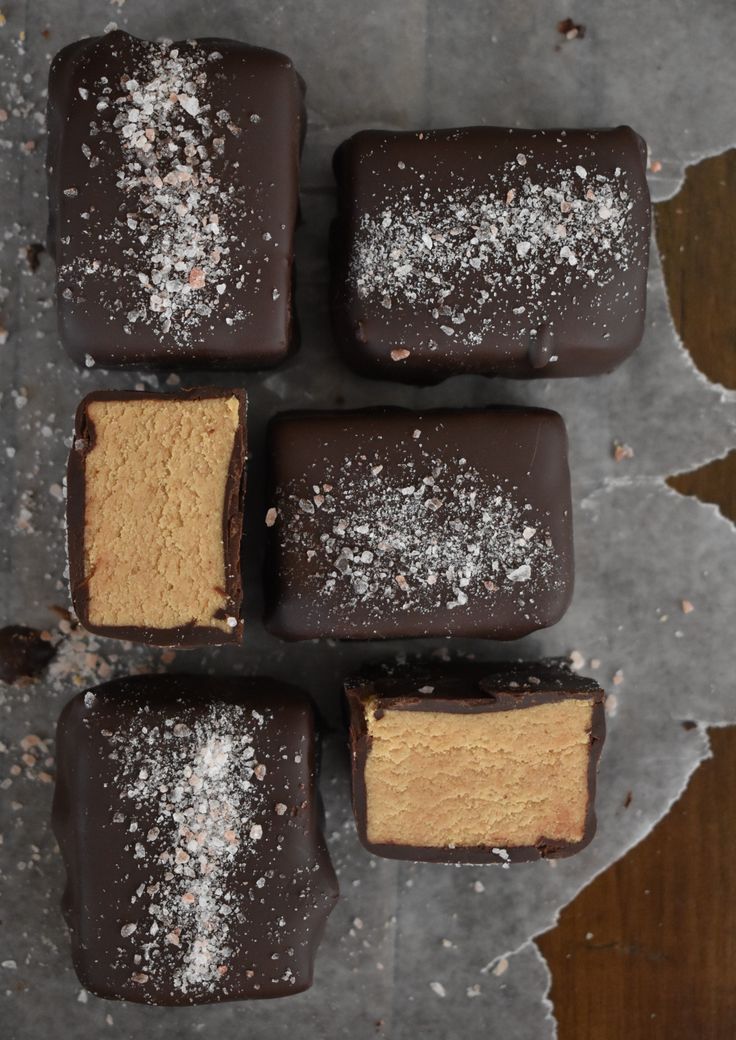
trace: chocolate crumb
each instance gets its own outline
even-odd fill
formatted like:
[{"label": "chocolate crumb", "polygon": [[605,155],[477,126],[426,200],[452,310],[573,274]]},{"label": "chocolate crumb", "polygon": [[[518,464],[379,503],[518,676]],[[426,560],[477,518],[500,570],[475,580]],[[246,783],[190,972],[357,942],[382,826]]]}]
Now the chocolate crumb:
[{"label": "chocolate crumb", "polygon": [[557,32],[567,40],[579,39],[581,40],[585,37],[586,29],[585,25],[575,22],[569,17],[558,22],[557,27]]},{"label": "chocolate crumb", "polygon": [[39,677],[57,652],[55,647],[42,631],[24,626],[11,625],[0,629],[0,683],[27,685]]},{"label": "chocolate crumb", "polygon": [[28,244],[25,248],[25,257],[30,270],[33,274],[39,269],[41,256],[45,251],[45,246],[41,243],[36,242]]}]

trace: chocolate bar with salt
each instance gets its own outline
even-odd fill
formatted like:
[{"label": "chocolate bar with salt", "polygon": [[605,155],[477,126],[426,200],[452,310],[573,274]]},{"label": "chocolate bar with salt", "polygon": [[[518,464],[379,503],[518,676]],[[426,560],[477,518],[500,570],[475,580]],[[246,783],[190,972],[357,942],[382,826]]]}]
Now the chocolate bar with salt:
[{"label": "chocolate bar with salt", "polygon": [[415,411],[388,408],[352,411],[287,413],[273,419],[270,431],[270,487],[266,520],[270,533],[266,570],[267,626],[283,639],[361,639],[457,636],[514,639],[557,622],[571,600],[574,573],[570,487],[565,426],[559,414],[545,409],[515,408]]},{"label": "chocolate bar with salt", "polygon": [[305,132],[304,85],[287,56],[227,39],[150,42],[117,31],[69,44],[53,59],[49,81],[48,126],[49,247],[56,260],[59,328],[63,345],[77,363],[109,367],[210,368],[267,368],[284,360],[295,345],[293,294],[294,231],[298,215],[298,183],[301,143]]},{"label": "chocolate bar with salt", "polygon": [[293,687],[267,679],[147,675],[118,679],[77,695],[62,711],[57,733],[58,769],[52,821],[66,866],[67,880],[62,906],[70,932],[74,965],[82,985],[97,996],[149,1004],[179,1005],[286,996],[311,986],[315,954],[328,916],[338,897],[337,883],[321,830],[321,808],[316,782],[314,713],[307,697]]},{"label": "chocolate bar with salt", "polygon": [[412,383],[436,383],[454,374],[473,373],[523,378],[594,375],[612,370],[638,347],[644,328],[651,206],[645,174],[646,146],[630,127],[592,130],[528,130],[488,127],[412,132],[363,131],[350,138],[337,150],[334,165],[338,188],[338,217],[333,229],[333,326],[345,361],[366,375]]}]

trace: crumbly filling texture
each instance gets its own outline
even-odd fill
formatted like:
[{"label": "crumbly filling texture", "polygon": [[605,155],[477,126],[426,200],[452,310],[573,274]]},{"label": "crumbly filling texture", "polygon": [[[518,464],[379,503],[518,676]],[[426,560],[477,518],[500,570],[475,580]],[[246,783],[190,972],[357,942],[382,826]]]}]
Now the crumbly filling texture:
[{"label": "crumbly filling texture", "polygon": [[588,802],[588,771],[593,701],[585,699],[570,699],[514,710],[465,713],[388,709],[376,719],[375,702],[365,705],[369,748],[365,770],[368,840],[377,843],[439,848],[487,845],[502,849],[535,844],[542,838],[573,843],[583,840]]},{"label": "crumbly filling texture", "polygon": [[92,401],[87,414],[94,427],[94,444],[85,459],[84,571],[87,583],[89,623],[97,625],[171,628],[192,623],[227,630],[237,622],[229,616],[223,526],[226,491],[235,437],[239,424],[239,402],[235,396],[197,400]]}]

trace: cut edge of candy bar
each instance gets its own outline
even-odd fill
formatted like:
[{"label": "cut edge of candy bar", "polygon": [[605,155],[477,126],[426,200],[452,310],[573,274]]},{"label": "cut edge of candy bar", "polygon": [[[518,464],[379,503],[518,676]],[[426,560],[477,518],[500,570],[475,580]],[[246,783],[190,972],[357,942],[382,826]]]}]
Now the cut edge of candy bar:
[{"label": "cut edge of candy bar", "polygon": [[[595,799],[597,765],[605,736],[604,691],[592,680],[546,664],[469,666],[427,671],[412,687],[412,672],[397,671],[390,693],[376,680],[360,677],[346,681],[345,689],[349,711],[354,812],[360,841],[370,851],[383,857],[419,861],[505,864],[571,856],[587,846],[596,832]],[[470,774],[477,767],[476,785],[455,800],[455,807],[475,801],[491,808],[495,789],[508,799],[518,792],[520,810],[529,805],[524,773],[503,792],[503,775],[493,789],[493,763],[489,757],[486,769],[477,764],[479,740],[492,745],[494,723],[500,721],[509,733],[518,711],[520,723],[538,722],[542,729],[556,728],[557,739],[566,731],[577,740],[577,764],[567,775],[577,773],[578,787],[566,806],[568,791],[561,791],[557,810],[577,820],[568,832],[540,828],[516,841],[507,834],[474,835],[472,841],[429,839],[443,800],[439,796],[423,808],[413,800],[423,782],[437,794],[449,782],[441,767],[453,747]],[[390,714],[393,721],[401,714],[407,716],[405,731],[420,750],[412,753],[400,740],[385,744],[371,778],[371,759],[380,725]],[[379,812],[379,825],[372,826],[370,808],[371,786],[405,793],[403,811],[414,810],[415,820],[394,809],[395,837],[390,834],[392,809]],[[456,676],[456,687],[448,691],[442,688],[442,677]],[[454,836],[473,827],[450,820]],[[463,751],[462,744],[469,736],[474,750]],[[400,772],[395,763],[406,762],[413,766]],[[520,729],[518,739],[528,741],[529,734]],[[560,720],[554,713],[559,710],[570,718]],[[418,835],[415,841],[405,839],[407,834]],[[388,727],[395,738],[397,726]],[[582,714],[574,706],[584,705]],[[523,820],[516,830],[524,830]]]},{"label": "cut edge of candy bar", "polygon": [[[67,520],[70,588],[73,606],[83,627],[94,634],[155,645],[188,647],[241,642],[243,633],[240,546],[242,536],[246,446],[246,398],[244,390],[209,387],[170,393],[102,390],[91,393],[80,402],[76,413],[74,438],[67,469]],[[150,409],[202,406],[200,418],[212,422],[219,418],[227,424],[224,433],[212,426],[211,432],[223,440],[220,457],[213,457],[212,487],[223,491],[218,543],[209,548],[210,561],[219,568],[210,588],[206,588],[204,571],[198,575],[196,594],[199,606],[190,612],[182,611],[182,619],[163,618],[174,610],[174,601],[167,606],[156,604],[155,566],[149,571],[151,583],[146,592],[159,615],[126,616],[115,602],[114,579],[125,579],[126,560],[119,559],[111,565],[113,585],[106,598],[103,583],[95,583],[94,562],[88,563],[87,551],[88,493],[89,471],[96,447],[95,423],[92,418],[96,406],[107,411],[107,427],[114,432],[108,408],[117,404]],[[119,503],[99,495],[93,505],[104,528],[125,522]],[[196,549],[202,518],[214,519],[206,501],[197,503],[193,495],[194,509],[189,537]],[[172,462],[170,445],[153,445],[154,463],[163,483]],[[171,493],[186,491],[187,471],[183,471],[171,480]],[[128,538],[138,540],[152,534],[132,525],[128,524]],[[181,540],[178,552],[180,561],[186,557],[186,524],[178,530]],[[146,444],[142,438],[136,448],[141,462],[145,462]],[[135,467],[135,460],[121,463],[120,476]],[[191,425],[189,445],[197,438],[197,426]],[[184,461],[186,453],[184,444],[180,444],[178,462]],[[217,402],[226,407],[222,417],[217,416]],[[180,590],[188,584],[187,577],[179,577]],[[158,582],[163,589],[164,579],[159,574]],[[97,543],[95,560],[101,559]],[[227,405],[235,401],[235,410]]]}]

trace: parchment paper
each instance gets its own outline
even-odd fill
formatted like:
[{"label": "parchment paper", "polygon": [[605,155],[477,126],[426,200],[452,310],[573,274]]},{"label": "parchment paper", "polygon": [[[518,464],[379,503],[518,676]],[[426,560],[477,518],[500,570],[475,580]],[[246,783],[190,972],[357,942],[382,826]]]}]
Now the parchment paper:
[{"label": "parchment paper", "polygon": [[[732,672],[734,530],[718,511],[667,489],[663,477],[721,455],[736,442],[734,396],[698,374],[672,329],[656,250],[651,267],[647,334],[640,350],[618,372],[604,378],[528,384],[463,377],[419,391],[360,379],[337,363],[330,339],[326,308],[326,234],[334,203],[329,161],[333,146],[360,126],[540,125],[600,126],[629,122],[646,137],[659,170],[650,180],[655,199],[675,192],[686,164],[736,143],[733,55],[736,7],[730,0],[566,3],[524,0],[509,4],[464,0],[207,1],[8,0],[0,33],[0,105],[9,115],[0,125],[0,322],[9,335],[0,350],[0,492],[3,522],[0,621],[57,627],[48,605],[65,603],[61,484],[74,406],[81,394],[98,387],[166,386],[165,377],[76,369],[58,344],[52,300],[53,266],[45,254],[33,274],[25,247],[45,237],[44,115],[47,62],[59,46],[114,22],[141,36],[228,35],[287,51],[307,81],[310,117],[302,189],[304,220],[298,243],[298,302],[304,342],[295,363],[283,371],[217,380],[249,389],[251,453],[246,526],[247,634],[242,650],[179,653],[165,665],[160,653],[98,640],[64,640],[47,682],[0,692],[0,795],[2,799],[0,987],[7,1040],[59,1037],[236,1038],[504,1037],[510,1040],[546,1040],[555,1034],[546,967],[533,941],[583,886],[644,836],[668,809],[709,749],[704,726],[736,722]],[[48,824],[53,759],[52,731],[61,704],[82,684],[126,671],[156,669],[269,674],[300,679],[317,699],[328,726],[322,782],[330,847],[341,877],[342,898],[329,923],[311,992],[281,1001],[176,1010],[107,1003],[79,991],[58,906],[64,875]],[[577,582],[574,605],[562,623],[509,648],[481,642],[286,646],[264,634],[259,618],[263,515],[263,434],[266,418],[283,407],[379,404],[469,405],[495,402],[540,403],[559,409],[569,425],[575,503]],[[366,661],[402,654],[408,649],[501,658],[577,652],[612,694],[600,780],[598,838],[572,860],[503,869],[403,864],[371,857],[357,844],[350,810],[347,761],[339,698],[341,676]],[[568,16],[587,27],[583,38],[565,40],[555,26]],[[635,457],[616,463],[610,447],[615,439],[631,445]],[[187,386],[212,380],[188,375]]]}]

